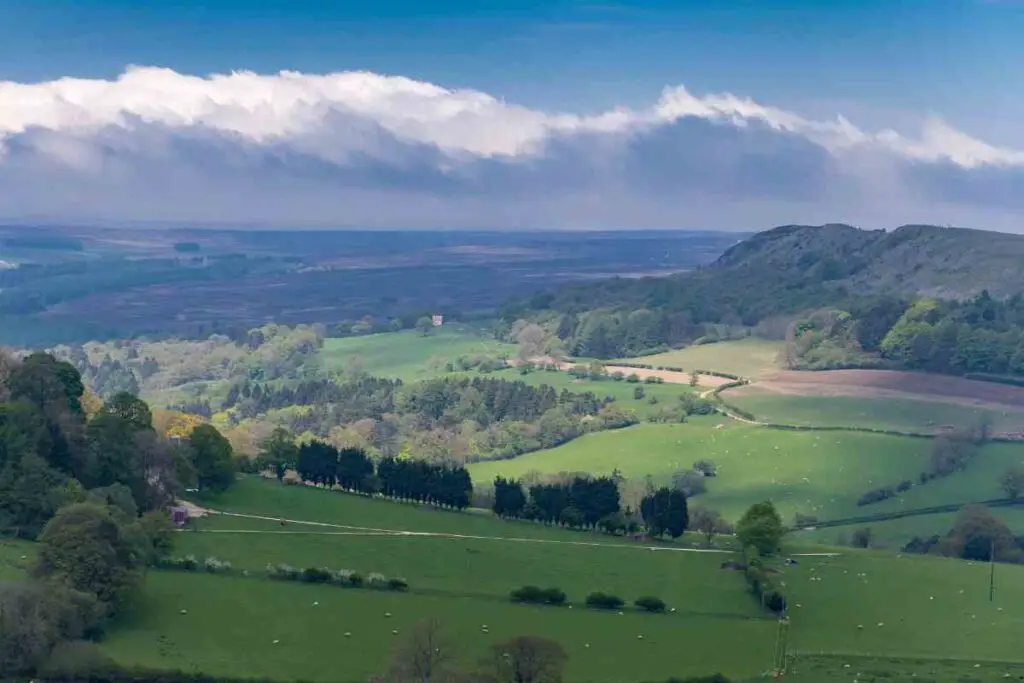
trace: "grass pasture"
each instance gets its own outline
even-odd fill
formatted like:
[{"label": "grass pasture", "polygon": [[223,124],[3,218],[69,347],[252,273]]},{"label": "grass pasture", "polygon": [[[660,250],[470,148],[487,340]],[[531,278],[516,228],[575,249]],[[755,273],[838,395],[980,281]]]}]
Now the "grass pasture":
[{"label": "grass pasture", "polygon": [[[394,642],[423,616],[441,619],[467,665],[478,660],[492,642],[532,633],[560,641],[569,653],[566,681],[639,681],[720,671],[739,680],[757,680],[770,665],[777,629],[775,620],[756,618],[756,607],[739,572],[719,568],[724,555],[648,550],[630,542],[497,520],[479,513],[448,513],[249,478],[219,501],[219,509],[244,509],[273,518],[308,514],[323,522],[367,527],[460,533],[472,529],[488,539],[336,535],[310,525],[218,516],[201,519],[198,532],[181,532],[177,552],[228,559],[250,576],[157,571],[150,574],[141,602],[110,632],[102,647],[123,664],[319,681],[356,681],[380,671]],[[1001,566],[997,569],[995,601],[988,602],[988,566],[939,558],[904,556],[843,548],[838,557],[797,556],[798,565],[772,564],[790,600],[790,677],[797,682],[931,680],[937,683],[992,680],[1024,674],[1018,639],[1024,623],[1024,567]],[[274,582],[260,576],[267,561],[403,574],[412,586],[407,594]],[[659,595],[679,611],[664,615],[591,612],[580,605],[590,590],[611,591],[630,599],[645,592]],[[563,587],[574,608],[536,608],[508,603],[507,590],[528,583]],[[802,544],[795,535],[791,553],[828,550]],[[530,536],[524,529],[534,529],[539,544],[513,540]],[[582,538],[602,545],[571,545]]]},{"label": "grass pasture", "polygon": [[358,357],[365,372],[374,376],[412,381],[426,379],[446,374],[445,363],[461,356],[478,356],[497,357],[503,355],[514,355],[516,346],[499,342],[488,335],[467,326],[454,324],[442,326],[426,337],[413,330],[345,338],[327,338],[319,355],[325,368],[331,371],[344,371],[352,357]]},{"label": "grass pasture", "polygon": [[655,481],[667,481],[675,471],[689,468],[698,459],[710,459],[719,466],[719,475],[708,481],[708,491],[693,500],[719,509],[728,518],[736,520],[751,503],[771,498],[787,522],[796,513],[813,514],[823,519],[864,514],[854,503],[867,490],[917,476],[925,466],[928,454],[927,440],[857,432],[804,432],[777,430],[739,423],[723,417],[696,418],[683,425],[644,424],[626,429],[590,434],[553,449],[527,454],[511,460],[478,463],[468,466],[475,482],[491,481],[495,475],[519,477],[532,470],[547,473],[578,471],[608,473],[617,468],[628,478],[642,478],[650,474]]},{"label": "grass pasture", "polygon": [[[345,535],[314,525],[215,516],[199,519],[199,531],[179,533],[176,553],[231,560],[237,570],[249,569],[249,576],[155,571],[150,574],[141,602],[109,634],[102,647],[119,662],[134,665],[320,681],[360,681],[381,670],[396,639],[420,619],[431,616],[444,623],[467,665],[479,660],[493,642],[524,634],[547,636],[561,642],[569,654],[567,681],[640,681],[719,671],[741,679],[756,675],[770,665],[776,623],[760,614],[739,573],[719,566],[727,555],[650,549],[636,542],[500,520],[478,513],[453,513],[248,478],[216,502],[216,508],[328,523],[412,531],[475,534],[486,538]],[[401,594],[270,581],[261,575],[267,562],[333,567],[405,576],[411,591]],[[630,601],[646,593],[661,597],[678,612],[664,615],[643,615],[628,605],[621,614],[589,611],[582,606],[587,592],[613,592]],[[573,608],[542,608],[510,604],[507,592],[525,584],[560,587],[567,592]],[[687,656],[676,656],[683,645]]]},{"label": "grass pasture", "polygon": [[785,395],[765,390],[755,385],[728,390],[723,396],[728,402],[754,415],[758,421],[776,424],[828,427],[863,428],[920,433],[931,433],[940,428],[949,427],[968,427],[976,424],[984,416],[989,418],[995,431],[1021,431],[1024,426],[1024,413],[994,410],[923,400],[879,396],[875,397]]},{"label": "grass pasture", "polygon": [[704,370],[730,373],[754,379],[770,374],[778,369],[777,357],[782,343],[755,338],[747,338],[742,340],[728,341],[689,347],[637,358],[619,359],[620,362],[642,363],[658,366],[680,367],[687,372],[694,370]]}]

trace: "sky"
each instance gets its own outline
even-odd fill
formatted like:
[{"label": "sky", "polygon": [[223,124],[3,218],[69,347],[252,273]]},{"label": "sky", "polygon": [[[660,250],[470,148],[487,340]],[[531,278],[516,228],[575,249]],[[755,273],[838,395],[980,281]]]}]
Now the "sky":
[{"label": "sky", "polygon": [[788,223],[846,222],[873,229],[928,222],[1024,233],[1024,0],[796,0],[501,2],[284,0],[195,2],[116,0],[0,0],[0,221],[129,224],[245,225],[263,227],[554,229],[663,228],[755,230]]}]

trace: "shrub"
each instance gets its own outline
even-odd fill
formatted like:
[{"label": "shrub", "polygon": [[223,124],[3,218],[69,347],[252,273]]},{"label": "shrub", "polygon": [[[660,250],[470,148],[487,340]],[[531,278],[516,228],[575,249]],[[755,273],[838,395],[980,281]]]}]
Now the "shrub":
[{"label": "shrub", "polygon": [[331,570],[331,576],[330,583],[341,586],[346,586],[350,585],[350,577],[355,573],[351,570],[345,569],[341,569],[337,570]]},{"label": "shrub", "polygon": [[642,400],[645,396],[645,392],[643,388],[638,386],[634,390],[633,395],[635,400]]},{"label": "shrub", "polygon": [[360,574],[356,572],[352,572],[348,577],[348,584],[352,587],[358,588],[363,586],[364,582],[364,578]]},{"label": "shrub", "polygon": [[762,596],[762,600],[766,608],[775,613],[780,613],[784,611],[786,607],[786,599],[784,594],[777,589],[772,588],[765,591]]},{"label": "shrub", "polygon": [[637,374],[633,373],[626,377],[626,381],[629,383],[638,383],[640,382],[640,378]]},{"label": "shrub", "polygon": [[872,490],[865,493],[857,500],[857,506],[863,506],[868,505],[886,500],[893,497],[895,494],[894,490],[890,487],[884,487]]},{"label": "shrub", "polygon": [[634,605],[638,608],[645,611],[655,613],[663,613],[666,609],[666,604],[659,598],[651,596],[644,596],[635,600]]},{"label": "shrub", "polygon": [[206,572],[213,573],[227,573],[232,570],[232,566],[230,562],[226,561],[221,561],[214,557],[209,557],[204,560],[203,567]]},{"label": "shrub", "polygon": [[300,580],[306,583],[313,583],[317,584],[322,583],[326,583],[330,581],[332,577],[331,570],[324,568],[308,567],[302,570]]},{"label": "shrub", "polygon": [[194,555],[188,555],[183,557],[179,557],[165,558],[159,561],[157,566],[162,568],[185,571],[197,571],[199,564]]},{"label": "shrub", "polygon": [[300,579],[302,571],[296,568],[286,564],[268,564],[266,570],[269,578],[279,580],[283,580],[296,581]]},{"label": "shrub", "polygon": [[388,582],[386,575],[376,572],[371,572],[366,579],[366,584],[369,588],[376,589],[382,589],[387,588]]},{"label": "shrub", "polygon": [[388,589],[394,591],[403,592],[408,590],[408,582],[404,578],[395,577],[388,579],[387,584]]},{"label": "shrub", "polygon": [[543,601],[546,604],[554,606],[564,605],[567,600],[567,596],[564,591],[557,588],[549,588],[542,591]]},{"label": "shrub", "polygon": [[514,590],[510,594],[510,598],[513,602],[522,603],[542,603],[543,589],[535,586],[525,586]]},{"label": "shrub", "polygon": [[625,602],[617,596],[598,592],[594,592],[587,596],[586,601],[587,608],[611,610],[621,609]]},{"label": "shrub", "polygon": [[542,589],[536,586],[524,586],[515,590],[510,593],[510,598],[513,602],[529,604],[544,604],[554,606],[559,606],[565,604],[567,597],[563,591],[557,588]]}]

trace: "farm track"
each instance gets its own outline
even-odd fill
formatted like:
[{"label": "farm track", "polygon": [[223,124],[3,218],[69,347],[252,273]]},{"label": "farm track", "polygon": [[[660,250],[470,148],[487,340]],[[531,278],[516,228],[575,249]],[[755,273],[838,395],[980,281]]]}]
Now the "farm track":
[{"label": "farm track", "polygon": [[[336,529],[340,529],[345,531],[313,531],[230,529],[202,530],[197,533],[284,534],[334,536],[386,536],[408,538],[431,538],[455,540],[475,540],[587,547],[611,548],[637,550],[718,554],[735,554],[732,550],[720,549],[672,547],[584,541],[565,541],[516,537],[504,537],[434,532],[423,532],[365,527],[301,520],[282,519],[277,517],[220,511],[198,507],[190,503],[185,503],[192,515],[195,510],[197,516],[221,516]],[[840,553],[800,553],[793,556],[806,557],[812,556],[835,557]]]}]

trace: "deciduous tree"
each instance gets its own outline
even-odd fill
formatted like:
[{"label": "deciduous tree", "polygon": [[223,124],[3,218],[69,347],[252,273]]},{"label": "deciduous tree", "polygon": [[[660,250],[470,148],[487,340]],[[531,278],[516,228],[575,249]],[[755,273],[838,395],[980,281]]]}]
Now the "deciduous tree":
[{"label": "deciduous tree", "polygon": [[745,512],[736,527],[737,536],[744,547],[752,546],[765,555],[774,553],[778,550],[784,531],[781,518],[771,502],[765,501],[753,505]]}]

